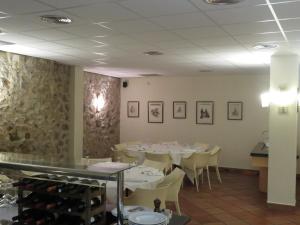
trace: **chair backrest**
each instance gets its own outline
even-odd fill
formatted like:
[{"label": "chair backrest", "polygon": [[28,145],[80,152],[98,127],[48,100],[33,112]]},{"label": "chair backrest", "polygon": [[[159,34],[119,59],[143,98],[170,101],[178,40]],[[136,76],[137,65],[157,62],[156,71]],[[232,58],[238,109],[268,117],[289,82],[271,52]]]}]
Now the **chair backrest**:
[{"label": "chair backrest", "polygon": [[157,198],[161,200],[161,209],[165,209],[166,207],[165,203],[166,199],[167,189],[168,191],[168,186],[163,186],[158,188],[152,189],[144,189],[138,188],[126,199],[127,198],[124,199],[125,205],[139,205],[153,209],[154,209],[154,200]]},{"label": "chair backrest", "polygon": [[127,147],[128,146],[133,145],[137,145],[142,143],[139,141],[129,141],[131,142],[126,142]]},{"label": "chair backrest", "polygon": [[164,165],[165,170],[167,170],[171,168],[172,164],[172,160],[170,155],[168,154],[160,154],[150,153],[146,152],[145,155],[145,159],[152,160],[150,161],[155,161],[163,163]]},{"label": "chair backrest", "polygon": [[170,155],[166,153],[160,154],[161,153],[155,154],[157,153],[152,153],[146,152],[145,154],[145,158],[149,160],[157,161],[162,162],[170,162],[171,160],[171,159]]},{"label": "chair backrest", "polygon": [[143,163],[144,166],[150,167],[160,170],[158,171],[163,171],[165,168],[165,164],[161,162],[151,160],[145,159]]},{"label": "chair backrest", "polygon": [[184,166],[192,170],[199,168],[205,168],[208,164],[210,157],[210,153],[208,152],[194,152],[190,157],[185,160],[186,162]]},{"label": "chair backrest", "polygon": [[133,163],[138,161],[138,158],[133,156],[130,156],[127,151],[126,149],[122,151],[120,151],[119,150],[118,155],[121,161],[121,162],[126,163]]},{"label": "chair backrest", "polygon": [[209,144],[197,142],[196,143],[195,142],[193,146],[196,148],[198,148],[202,150],[207,150],[209,148]]},{"label": "chair backrest", "polygon": [[121,151],[126,149],[127,145],[126,143],[119,143],[121,144],[116,144],[115,147],[115,149]]},{"label": "chair backrest", "polygon": [[165,177],[163,181],[159,183],[157,187],[161,187],[168,186],[168,188],[166,200],[169,201],[178,201],[178,196],[183,180],[185,173],[184,171],[178,168],[175,168],[172,172]]},{"label": "chair backrest", "polygon": [[210,157],[208,165],[209,164],[210,166],[214,166],[218,165],[219,157],[219,156],[221,152],[221,148],[218,146],[214,146],[211,150],[207,151],[210,153]]}]

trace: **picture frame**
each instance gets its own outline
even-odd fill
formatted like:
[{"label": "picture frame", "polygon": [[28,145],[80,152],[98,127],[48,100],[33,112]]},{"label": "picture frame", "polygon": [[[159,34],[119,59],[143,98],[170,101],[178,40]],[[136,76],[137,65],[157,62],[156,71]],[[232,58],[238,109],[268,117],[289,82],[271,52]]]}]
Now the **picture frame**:
[{"label": "picture frame", "polygon": [[229,101],[231,102],[227,102],[227,119],[230,120],[243,120],[243,102],[239,101]]},{"label": "picture frame", "polygon": [[213,125],[214,123],[214,101],[196,101],[196,124],[200,124]]},{"label": "picture frame", "polygon": [[148,101],[148,123],[163,123],[164,121],[164,102],[162,101]]},{"label": "picture frame", "polygon": [[128,101],[127,104],[127,117],[130,118],[139,118],[139,101]]},{"label": "picture frame", "polygon": [[186,119],[186,110],[187,102],[185,101],[173,101],[173,119]]}]

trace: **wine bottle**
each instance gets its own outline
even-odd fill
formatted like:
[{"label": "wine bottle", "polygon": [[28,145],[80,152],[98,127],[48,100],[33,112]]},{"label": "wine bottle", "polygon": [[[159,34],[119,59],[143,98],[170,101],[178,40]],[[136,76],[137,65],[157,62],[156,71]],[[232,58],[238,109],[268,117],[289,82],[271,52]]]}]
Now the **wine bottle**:
[{"label": "wine bottle", "polygon": [[17,182],[12,184],[14,188],[15,187],[22,187],[35,181],[36,180],[28,179],[25,178]]},{"label": "wine bottle", "polygon": [[12,220],[15,221],[27,218],[29,216],[33,213],[34,213],[34,210],[32,209],[26,209],[28,210],[24,210],[21,214],[21,215],[16,216],[12,217]]},{"label": "wine bottle", "polygon": [[101,205],[101,199],[99,197],[95,197],[91,199],[91,207],[92,209],[97,207]]},{"label": "wine bottle", "polygon": [[63,183],[56,183],[52,185],[50,185],[48,186],[46,191],[50,193],[52,192],[56,192],[59,188],[62,188],[66,185]]},{"label": "wine bottle", "polygon": [[84,192],[87,188],[88,187],[82,186],[78,186],[77,184],[77,187],[70,190],[69,189],[69,194],[80,194]]},{"label": "wine bottle", "polygon": [[95,224],[99,222],[102,218],[102,216],[101,215],[97,215],[92,217],[91,216],[90,222],[91,224]]}]

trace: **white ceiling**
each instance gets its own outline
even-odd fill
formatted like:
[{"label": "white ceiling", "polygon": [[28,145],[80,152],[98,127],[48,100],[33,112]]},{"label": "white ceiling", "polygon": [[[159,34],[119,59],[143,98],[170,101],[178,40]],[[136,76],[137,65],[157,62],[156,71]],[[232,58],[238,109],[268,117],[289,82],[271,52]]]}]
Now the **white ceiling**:
[{"label": "white ceiling", "polygon": [[[256,43],[276,43],[283,47],[288,46],[296,53],[300,53],[300,0],[270,0],[281,25],[287,37],[285,40],[265,0],[248,0],[232,6],[217,6],[209,5],[200,0],[21,0],[0,0],[0,27],[6,34],[0,35],[0,40],[17,43],[10,46],[0,46],[0,50],[8,51],[55,60],[67,64],[84,66],[87,70],[118,77],[135,76],[142,74],[184,75],[197,75],[205,73],[200,71],[212,70],[211,73],[230,74],[256,74],[267,73],[270,56],[274,50],[257,51],[252,48]],[[67,16],[73,18],[73,23],[69,25],[48,24],[41,22],[39,16],[44,14]],[[147,56],[142,52],[153,50],[164,52],[163,56]]]}]

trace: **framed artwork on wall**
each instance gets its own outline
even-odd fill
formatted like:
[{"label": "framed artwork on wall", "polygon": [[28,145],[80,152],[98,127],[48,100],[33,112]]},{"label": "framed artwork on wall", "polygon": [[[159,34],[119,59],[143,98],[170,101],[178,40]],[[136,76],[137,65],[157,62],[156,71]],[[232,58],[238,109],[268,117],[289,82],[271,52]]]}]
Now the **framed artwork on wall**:
[{"label": "framed artwork on wall", "polygon": [[139,116],[139,101],[128,101],[127,104],[127,117],[132,118],[138,118]]},{"label": "framed artwork on wall", "polygon": [[173,101],[173,119],[186,119],[186,105],[187,105],[186,101]]},{"label": "framed artwork on wall", "polygon": [[212,101],[197,101],[196,104],[196,124],[205,124],[212,125],[214,122],[214,102]]},{"label": "framed artwork on wall", "polygon": [[163,108],[164,104],[163,101],[148,101],[148,123],[163,123],[163,119],[164,113]]},{"label": "framed artwork on wall", "polygon": [[239,101],[237,102],[227,102],[227,119],[230,120],[243,120],[243,102]]}]

